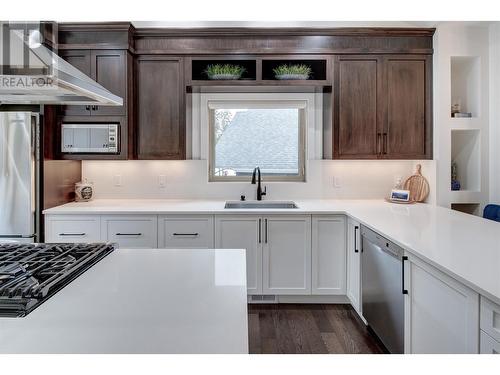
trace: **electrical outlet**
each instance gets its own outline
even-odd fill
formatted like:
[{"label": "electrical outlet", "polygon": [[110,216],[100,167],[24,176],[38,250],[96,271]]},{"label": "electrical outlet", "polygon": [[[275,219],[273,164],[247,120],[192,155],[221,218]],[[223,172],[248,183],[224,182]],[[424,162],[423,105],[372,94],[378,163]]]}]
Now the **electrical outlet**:
[{"label": "electrical outlet", "polygon": [[400,176],[395,176],[394,179],[394,186],[402,186],[402,177]]},{"label": "electrical outlet", "polygon": [[158,185],[160,188],[164,188],[166,187],[166,183],[168,182],[166,182],[167,178],[166,180],[166,175],[159,175],[158,178]]},{"label": "electrical outlet", "polygon": [[122,176],[120,175],[114,175],[113,178],[113,182],[114,186],[118,187],[122,186]]}]

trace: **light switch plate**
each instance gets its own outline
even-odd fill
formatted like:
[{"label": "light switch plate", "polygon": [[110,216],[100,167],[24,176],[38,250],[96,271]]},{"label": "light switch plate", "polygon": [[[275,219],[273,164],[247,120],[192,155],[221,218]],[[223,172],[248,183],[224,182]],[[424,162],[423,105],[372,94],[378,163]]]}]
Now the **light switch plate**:
[{"label": "light switch plate", "polygon": [[339,176],[333,176],[333,187],[336,188],[340,188],[341,186],[341,180]]},{"label": "light switch plate", "polygon": [[167,180],[166,182],[167,178],[166,180],[166,175],[159,175],[158,178],[158,186],[161,188],[165,188],[166,186]]},{"label": "light switch plate", "polygon": [[120,175],[114,175],[113,178],[113,182],[114,186],[118,187],[122,186],[122,176]]}]

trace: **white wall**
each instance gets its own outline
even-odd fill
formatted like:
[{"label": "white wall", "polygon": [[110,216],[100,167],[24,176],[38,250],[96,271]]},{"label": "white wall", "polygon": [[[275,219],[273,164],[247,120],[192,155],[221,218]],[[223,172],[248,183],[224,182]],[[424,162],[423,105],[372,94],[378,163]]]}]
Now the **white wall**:
[{"label": "white wall", "polygon": [[[433,76],[434,88],[433,94],[434,102],[434,156],[436,163],[437,204],[446,207],[450,207],[451,203],[478,203],[483,207],[489,200],[489,159],[489,84],[489,36],[488,23],[444,22],[438,25],[434,38]],[[457,192],[451,192],[451,129],[476,130],[480,132],[479,178],[477,191],[469,192],[465,191]],[[451,119],[451,57],[460,57],[470,56],[477,57],[479,72],[479,86],[470,91],[478,97],[469,99],[476,104],[471,109],[463,108],[467,110],[477,112],[475,117],[471,119]]]},{"label": "white wall", "polygon": [[490,140],[489,144],[490,148],[490,197],[489,201],[492,203],[500,204],[500,22],[495,22],[490,27],[489,39],[490,51]]},{"label": "white wall", "polygon": [[[241,193],[246,194],[248,199],[255,199],[255,186],[249,183],[227,182],[208,182],[208,168],[206,160],[186,160],[182,161],[82,161],[82,176],[95,183],[95,197],[108,199],[119,198],[184,199],[238,199]],[[317,199],[321,198],[338,199],[364,199],[383,198],[387,196],[397,177],[406,177],[414,171],[414,161],[347,161],[313,160],[309,162],[306,183],[292,182],[282,182],[266,183],[268,191],[267,199]],[[424,162],[423,174],[432,171],[432,162]],[[159,187],[159,175],[166,175],[166,187]],[[121,175],[122,186],[115,186],[115,175]],[[334,187],[334,175],[337,179],[339,187]]]}]

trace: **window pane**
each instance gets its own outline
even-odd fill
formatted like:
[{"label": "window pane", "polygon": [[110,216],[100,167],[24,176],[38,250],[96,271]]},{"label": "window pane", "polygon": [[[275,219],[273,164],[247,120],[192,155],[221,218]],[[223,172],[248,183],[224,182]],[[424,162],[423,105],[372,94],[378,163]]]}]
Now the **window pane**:
[{"label": "window pane", "polygon": [[214,176],[249,176],[255,167],[259,166],[263,175],[274,176],[298,176],[299,170],[300,122],[299,109],[255,109],[217,109],[213,111],[214,116],[215,164]]}]

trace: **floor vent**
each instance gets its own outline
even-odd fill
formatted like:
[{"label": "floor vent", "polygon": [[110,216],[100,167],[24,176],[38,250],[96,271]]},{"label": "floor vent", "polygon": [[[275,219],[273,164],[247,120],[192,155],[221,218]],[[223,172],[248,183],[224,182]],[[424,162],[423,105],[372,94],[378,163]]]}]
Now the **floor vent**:
[{"label": "floor vent", "polygon": [[251,295],[253,296],[249,296],[248,301],[250,303],[278,303],[278,299],[277,296],[273,295]]}]

